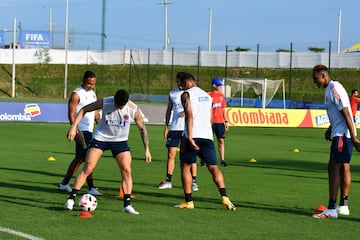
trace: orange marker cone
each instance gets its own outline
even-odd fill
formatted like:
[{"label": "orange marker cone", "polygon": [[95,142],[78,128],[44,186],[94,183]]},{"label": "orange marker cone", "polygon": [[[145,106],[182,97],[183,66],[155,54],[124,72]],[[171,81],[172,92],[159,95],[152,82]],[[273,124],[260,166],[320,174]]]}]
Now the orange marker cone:
[{"label": "orange marker cone", "polygon": [[90,212],[84,211],[83,211],[77,216],[80,218],[93,218],[93,216]]},{"label": "orange marker cone", "polygon": [[122,183],[121,181],[118,195],[119,198],[123,199],[124,197],[124,192],[122,187]]},{"label": "orange marker cone", "polygon": [[315,211],[317,211],[321,212],[327,210],[327,206],[326,208],[325,206],[320,204],[321,205],[318,205],[315,209]]},{"label": "orange marker cone", "polygon": [[[118,198],[123,199],[124,197],[124,192],[122,187],[122,183],[121,181],[119,189]],[[130,195],[131,199],[135,198],[135,196],[131,195],[131,197]]]}]

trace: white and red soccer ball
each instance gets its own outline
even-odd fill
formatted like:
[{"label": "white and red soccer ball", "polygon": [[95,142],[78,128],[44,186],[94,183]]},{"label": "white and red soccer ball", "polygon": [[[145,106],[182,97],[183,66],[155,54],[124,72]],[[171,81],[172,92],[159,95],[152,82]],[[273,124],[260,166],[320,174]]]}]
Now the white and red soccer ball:
[{"label": "white and red soccer ball", "polygon": [[95,210],[97,207],[97,201],[96,197],[90,194],[83,194],[80,199],[78,204],[80,208],[84,211],[91,212],[95,211]]}]

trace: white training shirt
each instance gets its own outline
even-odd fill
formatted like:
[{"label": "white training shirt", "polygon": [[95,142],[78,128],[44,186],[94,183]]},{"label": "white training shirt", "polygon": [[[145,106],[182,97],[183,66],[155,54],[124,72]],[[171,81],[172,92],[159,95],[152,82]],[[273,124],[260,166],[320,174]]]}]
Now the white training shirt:
[{"label": "white training shirt", "polygon": [[138,108],[136,104],[135,104],[129,100],[127,104],[121,109],[116,109],[115,106],[114,98],[112,95],[111,97],[107,97],[103,99],[102,117],[99,124],[98,124],[94,134],[93,138],[99,141],[112,142],[127,141],[129,136],[130,126],[131,122],[134,121],[135,113]]},{"label": "white training shirt", "polygon": [[[97,97],[94,91],[92,90],[87,91],[84,87],[80,86],[73,91],[79,95],[79,102],[77,106],[75,116],[80,110],[82,108],[87,105],[96,101]],[[95,120],[95,111],[90,112],[86,113],[78,125],[79,132],[80,131],[86,131],[93,132]]]},{"label": "white training shirt", "polygon": [[170,101],[171,101],[173,105],[172,112],[171,122],[170,129],[173,131],[183,131],[185,122],[184,121],[184,114],[182,117],[181,115],[184,111],[181,101],[181,96],[183,92],[182,90],[177,89],[172,91],[169,94]]},{"label": "white training shirt", "polygon": [[352,116],[349,98],[345,89],[342,84],[336,81],[331,80],[326,88],[325,95],[325,104],[327,112],[331,126],[332,135],[333,137],[338,136],[344,136],[344,134],[347,138],[351,138],[350,133],[347,127],[345,119],[340,111],[347,106],[349,113],[349,115]]},{"label": "white training shirt", "polygon": [[[192,111],[193,117],[193,128],[192,130],[193,138],[197,138],[213,140],[213,135],[211,122],[212,100],[209,94],[198,87],[193,87],[185,91],[189,93]],[[185,136],[188,138],[187,127],[185,123]]]}]

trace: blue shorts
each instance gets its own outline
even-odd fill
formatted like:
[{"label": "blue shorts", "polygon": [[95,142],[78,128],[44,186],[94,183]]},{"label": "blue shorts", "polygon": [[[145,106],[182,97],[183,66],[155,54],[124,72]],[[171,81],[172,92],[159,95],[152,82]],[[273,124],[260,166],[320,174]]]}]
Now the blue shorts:
[{"label": "blue shorts", "polygon": [[180,148],[180,161],[189,164],[196,163],[196,160],[197,156],[207,164],[210,165],[217,165],[216,153],[214,144],[212,140],[206,139],[194,138],[195,143],[199,146],[200,149],[198,150],[193,149],[190,145],[188,139],[184,137],[182,137]]},{"label": "blue shorts", "polygon": [[217,138],[217,139],[224,138],[225,138],[225,124],[223,123],[213,123],[212,126],[213,133],[214,133]]},{"label": "blue shorts", "polygon": [[80,138],[82,143],[83,144],[79,144],[77,140],[75,146],[75,151],[76,155],[80,155],[81,157],[85,158],[87,151],[89,143],[90,144],[92,137],[92,132],[86,131],[80,131],[79,134],[76,135],[76,138]]},{"label": "blue shorts", "polygon": [[178,147],[182,137],[183,131],[169,131],[166,143],[166,147]]},{"label": "blue shorts", "polygon": [[130,151],[130,149],[127,141],[115,142],[105,142],[92,139],[92,140],[89,146],[89,150],[91,148],[96,148],[102,150],[103,152],[107,150],[111,150],[112,154],[114,158],[120,153],[128,151]]},{"label": "blue shorts", "polygon": [[338,163],[350,163],[351,158],[352,154],[353,144],[350,138],[346,138],[345,136],[341,136],[337,137],[333,137],[331,146],[330,159],[330,160],[334,160]]}]

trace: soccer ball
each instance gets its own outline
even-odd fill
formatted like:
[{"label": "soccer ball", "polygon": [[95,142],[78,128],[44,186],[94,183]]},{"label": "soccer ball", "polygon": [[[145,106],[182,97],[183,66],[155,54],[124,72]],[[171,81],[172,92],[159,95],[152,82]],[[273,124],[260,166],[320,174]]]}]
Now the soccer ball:
[{"label": "soccer ball", "polygon": [[95,210],[97,206],[97,201],[96,197],[90,194],[83,194],[80,199],[78,204],[81,209],[85,211],[91,212],[95,211]]}]

